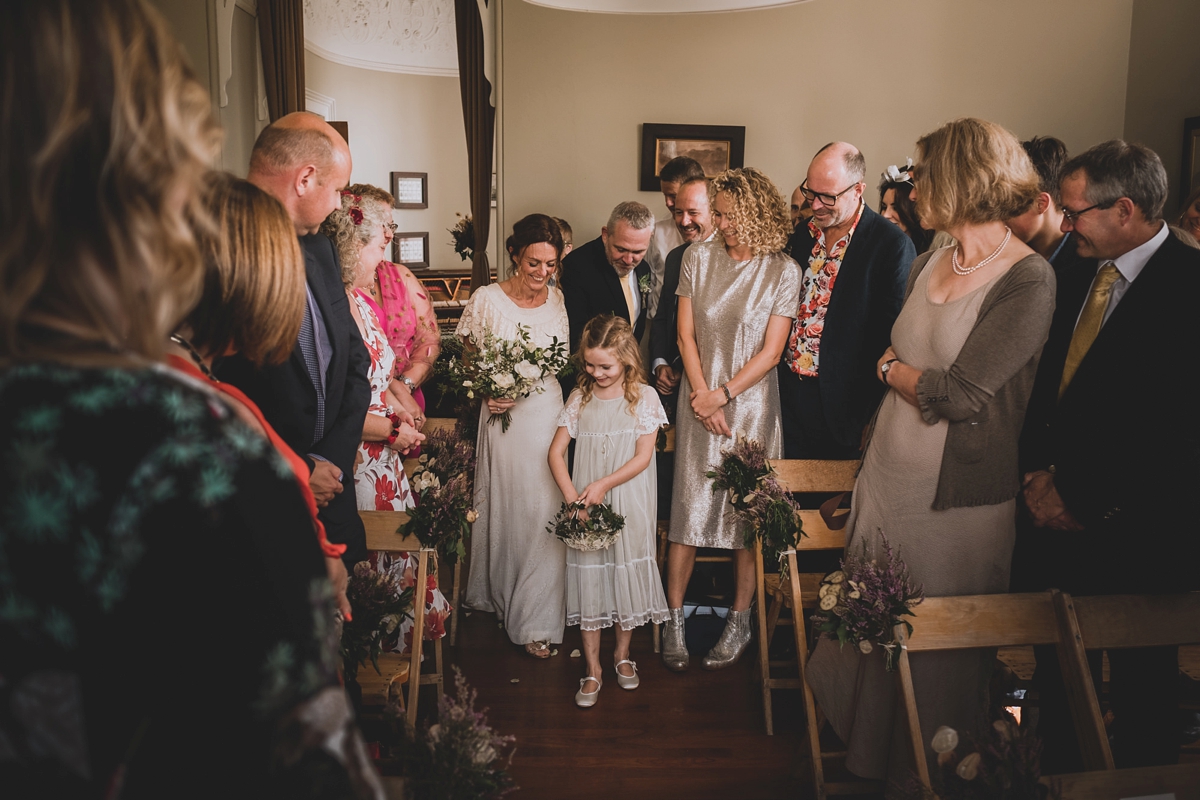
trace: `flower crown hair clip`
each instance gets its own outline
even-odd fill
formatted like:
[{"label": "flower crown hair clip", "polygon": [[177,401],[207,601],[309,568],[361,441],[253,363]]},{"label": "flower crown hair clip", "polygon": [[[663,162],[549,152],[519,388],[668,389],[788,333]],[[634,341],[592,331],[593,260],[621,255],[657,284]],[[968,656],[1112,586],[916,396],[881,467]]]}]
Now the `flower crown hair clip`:
[{"label": "flower crown hair clip", "polygon": [[906,159],[906,163],[903,168],[893,165],[888,166],[886,170],[882,173],[882,177],[885,181],[895,183],[904,183],[913,184],[913,179],[912,175],[914,165],[911,157]]},{"label": "flower crown hair clip", "polygon": [[347,209],[347,213],[355,226],[361,225],[364,218],[364,214],[361,208],[362,196],[346,191],[341,191],[342,197],[348,197],[352,199],[352,205]]}]

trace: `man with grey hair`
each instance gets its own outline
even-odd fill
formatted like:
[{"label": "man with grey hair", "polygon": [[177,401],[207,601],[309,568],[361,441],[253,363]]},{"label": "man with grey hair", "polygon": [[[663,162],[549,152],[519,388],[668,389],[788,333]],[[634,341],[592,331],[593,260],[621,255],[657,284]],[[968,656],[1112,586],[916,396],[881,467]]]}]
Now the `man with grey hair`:
[{"label": "man with grey hair", "polygon": [[651,282],[649,267],[644,260],[655,225],[654,216],[646,206],[635,201],[628,201],[616,205],[598,238],[573,249],[563,262],[561,285],[569,320],[571,352],[577,348],[584,325],[594,317],[603,314],[611,314],[627,319],[640,341],[645,327]]},{"label": "man with grey hair", "polygon": [[[1187,358],[1200,347],[1200,334],[1195,324],[1195,300],[1200,294],[1200,252],[1173,238],[1161,214],[1167,195],[1167,175],[1157,155],[1145,147],[1114,139],[1092,148],[1064,164],[1061,185],[1062,230],[1070,234],[1083,261],[1057,272],[1056,308],[1029,402],[1019,449],[1025,510],[1013,557],[1013,580],[1018,589],[1032,591],[1053,587],[1078,595],[1144,594],[1200,590],[1194,555],[1195,521],[1190,501],[1200,480],[1200,421],[1194,407],[1194,373]],[[1112,748],[1117,768],[1171,764],[1178,758],[1178,647],[1109,650]],[[1054,647],[1039,647],[1035,679],[1041,698],[1039,733],[1044,742],[1043,769],[1051,773],[1077,771],[1083,767]],[[1094,679],[1100,680],[1100,652],[1089,653]]]},{"label": "man with grey hair", "polygon": [[902,305],[909,267],[917,254],[909,237],[862,202],[865,161],[857,148],[843,141],[828,144],[816,154],[798,191],[811,205],[813,217],[798,224],[791,238],[790,252],[804,270],[797,315],[778,372],[785,457],[805,459],[853,459],[859,456],[863,431],[886,389],[876,376],[876,362],[890,344],[890,331]]}]

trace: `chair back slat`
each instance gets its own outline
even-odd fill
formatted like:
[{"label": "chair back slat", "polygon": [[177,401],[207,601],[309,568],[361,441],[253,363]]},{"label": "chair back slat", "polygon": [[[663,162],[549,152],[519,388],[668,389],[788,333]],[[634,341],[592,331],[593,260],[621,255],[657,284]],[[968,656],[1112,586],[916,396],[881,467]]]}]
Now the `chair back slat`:
[{"label": "chair back slat", "polygon": [[770,461],[776,471],[779,482],[789,491],[795,493],[834,492],[852,491],[860,463],[856,460],[846,461],[783,459]]},{"label": "chair back slat", "polygon": [[1027,594],[987,595],[928,598],[914,609],[915,617],[911,618],[914,629],[908,640],[908,649],[913,652],[1057,643],[1061,637],[1050,595],[1046,593]]},{"label": "chair back slat", "polygon": [[802,509],[800,513],[804,534],[797,546],[797,550],[803,551],[836,550],[844,549],[846,542],[846,530],[831,530],[826,524],[819,511],[814,509]]},{"label": "chair back slat", "polygon": [[368,550],[386,552],[415,552],[422,549],[422,545],[416,536],[403,536],[397,531],[409,520],[408,513],[395,511],[360,511],[359,515],[363,522],[366,533],[366,545]]},{"label": "chair back slat", "polygon": [[1125,648],[1200,643],[1200,591],[1181,594],[1071,597],[1084,646],[1088,650]]},{"label": "chair back slat", "polygon": [[422,430],[423,433],[428,434],[434,431],[453,431],[458,421],[454,418],[442,418],[428,418]]}]

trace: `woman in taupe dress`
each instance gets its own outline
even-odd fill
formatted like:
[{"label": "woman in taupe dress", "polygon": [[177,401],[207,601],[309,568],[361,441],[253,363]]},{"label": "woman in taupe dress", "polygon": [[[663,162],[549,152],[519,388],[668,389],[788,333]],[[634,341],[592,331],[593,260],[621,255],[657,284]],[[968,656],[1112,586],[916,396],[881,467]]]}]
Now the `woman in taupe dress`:
[{"label": "woman in taupe dress", "polygon": [[710,184],[714,220],[721,235],[717,241],[690,246],[683,257],[678,291],[678,337],[684,372],[678,396],[690,399],[690,411],[683,403],[678,414],[667,595],[670,618],[665,626],[662,650],[663,664],[677,672],[687,668],[690,659],[684,641],[683,599],[699,546],[735,551],[736,592],[721,638],[701,664],[707,669],[717,669],[734,664],[750,640],[750,605],[755,583],[753,554],[743,549],[743,526],[728,509],[724,493],[715,493],[705,472],[720,459],[720,450],[732,444],[735,434],[762,442],[770,458],[783,454],[778,388],[775,369],[798,308],[801,273],[795,261],[782,252],[792,228],[786,202],[774,184],[759,170],[746,168],[722,172]]},{"label": "woman in taupe dress", "polygon": [[[1013,236],[1004,221],[1026,211],[1038,194],[1038,177],[1015,136],[996,124],[963,118],[919,139],[914,196],[923,221],[952,235],[958,243],[919,256],[911,267],[905,304],[892,329],[892,343],[879,360],[879,378],[889,387],[875,420],[853,496],[846,550],[880,556],[882,533],[906,562],[912,579],[931,597],[1007,592],[1015,530],[1015,497],[1018,491],[1017,439],[1054,307],[1054,273],[1046,261]],[[808,665],[808,677],[818,703],[847,747],[846,767],[860,777],[889,780],[889,796],[912,772],[891,675],[885,671],[881,647],[867,655],[823,638]],[[994,651],[965,651],[910,655],[922,734],[928,758],[930,737],[941,724],[974,734],[983,718]]]}]

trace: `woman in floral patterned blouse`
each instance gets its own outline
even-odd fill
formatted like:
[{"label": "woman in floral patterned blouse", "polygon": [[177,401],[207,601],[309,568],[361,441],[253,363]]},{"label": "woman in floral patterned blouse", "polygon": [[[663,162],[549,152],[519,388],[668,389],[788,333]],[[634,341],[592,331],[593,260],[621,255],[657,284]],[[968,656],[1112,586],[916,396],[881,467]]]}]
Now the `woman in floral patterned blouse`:
[{"label": "woman in floral patterned blouse", "polygon": [[294,475],[267,439],[253,434],[210,386],[160,365],[169,334],[201,294],[204,272],[190,224],[210,224],[201,199],[202,179],[221,139],[209,98],[158,14],[140,0],[42,0],[7,5],[0,37],[0,138],[6,151],[0,165],[0,444],[6,476],[0,482],[0,736],[0,785],[5,798],[283,796],[384,796],[337,678],[332,597],[320,547]]}]

